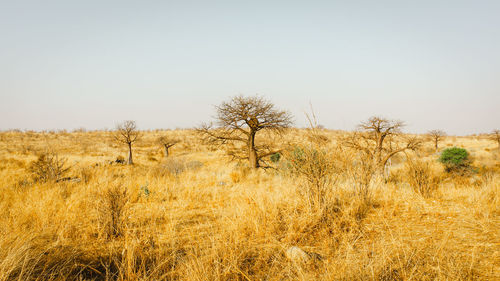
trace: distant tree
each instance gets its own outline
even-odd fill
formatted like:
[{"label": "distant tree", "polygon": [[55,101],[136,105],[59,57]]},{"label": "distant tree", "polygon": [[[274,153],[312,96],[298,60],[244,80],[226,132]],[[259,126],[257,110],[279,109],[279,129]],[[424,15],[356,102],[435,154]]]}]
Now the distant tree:
[{"label": "distant tree", "polygon": [[428,132],[428,136],[431,138],[434,143],[435,150],[437,153],[438,149],[438,143],[442,140],[443,140],[446,135],[446,134],[444,131],[440,130],[432,130]]},{"label": "distant tree", "polygon": [[157,140],[158,143],[164,148],[165,152],[165,157],[168,157],[169,155],[169,148],[180,142],[178,139],[166,136],[160,136]]},{"label": "distant tree", "polygon": [[238,158],[248,159],[250,167],[255,168],[260,167],[260,163],[263,158],[277,153],[278,151],[256,145],[256,136],[259,131],[264,130],[275,131],[280,132],[292,124],[292,119],[290,114],[286,111],[279,110],[275,108],[274,104],[259,96],[253,96],[247,97],[240,95],[232,98],[230,101],[224,102],[216,108],[217,113],[216,118],[217,128],[212,128],[212,125],[203,125],[197,130],[204,136],[206,141],[222,145],[237,142],[244,143],[246,147],[246,155]]},{"label": "distant tree", "polygon": [[376,171],[382,174],[389,159],[398,153],[408,150],[415,150],[420,146],[421,141],[415,137],[403,137],[401,130],[405,125],[404,122],[396,120],[390,120],[375,116],[363,122],[358,125],[359,131],[358,131],[344,139],[343,143],[347,146],[363,152],[371,159]]},{"label": "distant tree", "polygon": [[498,144],[498,148],[500,151],[500,130],[496,129],[497,130],[493,130],[493,131],[489,136],[490,139],[497,142]]},{"label": "distant tree", "polygon": [[123,143],[127,145],[129,150],[128,164],[131,165],[133,164],[132,151],[132,144],[136,142],[140,137],[140,133],[137,129],[135,121],[128,120],[121,123],[116,126],[116,130],[114,133],[114,137],[117,142]]}]

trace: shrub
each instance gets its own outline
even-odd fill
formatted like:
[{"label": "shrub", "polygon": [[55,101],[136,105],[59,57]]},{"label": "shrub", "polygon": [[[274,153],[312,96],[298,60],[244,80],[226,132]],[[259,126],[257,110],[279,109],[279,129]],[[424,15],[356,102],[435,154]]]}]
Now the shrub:
[{"label": "shrub", "polygon": [[184,159],[180,158],[169,158],[161,164],[161,166],[164,170],[173,175],[178,175],[182,173],[186,170],[186,163]]},{"label": "shrub", "polygon": [[198,170],[204,166],[204,164],[202,162],[195,160],[191,161],[190,161],[185,164],[186,169],[195,171]]},{"label": "shrub", "polygon": [[118,164],[125,164],[125,158],[123,156],[119,155],[115,160],[114,162]]},{"label": "shrub", "polygon": [[445,170],[448,172],[463,173],[470,169],[470,165],[469,154],[466,149],[455,147],[451,148],[448,148],[443,151],[439,160],[445,167]]},{"label": "shrub", "polygon": [[276,163],[278,163],[281,157],[281,154],[280,153],[276,153],[270,156],[270,158],[271,162]]},{"label": "shrub", "polygon": [[297,147],[288,154],[288,167],[292,173],[305,180],[305,191],[312,205],[316,205],[321,206],[324,202],[325,197],[328,188],[332,186],[336,179],[335,174],[335,168],[333,158],[333,156],[325,150],[318,149],[311,147]]},{"label": "shrub", "polygon": [[122,236],[124,229],[124,214],[126,210],[127,204],[129,200],[128,196],[127,189],[119,185],[113,185],[105,190],[100,194],[99,207],[101,222],[104,227],[105,233],[108,238],[117,237]]},{"label": "shrub", "polygon": [[406,164],[405,170],[406,178],[408,182],[415,192],[425,197],[430,197],[437,189],[439,182],[439,177],[435,176],[429,163],[421,160],[409,160]]},{"label": "shrub", "polygon": [[69,171],[70,167],[66,167],[66,160],[58,157],[57,153],[41,153],[36,161],[32,162],[28,168],[28,170],[32,175],[34,182],[41,182],[56,181],[60,179]]},{"label": "shrub", "polygon": [[369,200],[370,194],[370,188],[373,182],[374,177],[376,173],[377,167],[373,160],[371,155],[363,152],[358,152],[355,154],[345,155],[343,161],[343,172],[351,181],[353,185],[353,190],[355,194],[365,200]]}]

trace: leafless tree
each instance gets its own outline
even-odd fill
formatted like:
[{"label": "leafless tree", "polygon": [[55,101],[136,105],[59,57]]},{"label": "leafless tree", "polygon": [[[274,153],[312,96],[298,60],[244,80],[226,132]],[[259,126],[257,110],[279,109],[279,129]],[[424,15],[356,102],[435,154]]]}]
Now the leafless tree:
[{"label": "leafless tree", "polygon": [[132,144],[136,142],[140,137],[140,133],[137,129],[137,127],[135,121],[128,120],[121,123],[116,126],[116,130],[114,133],[114,137],[116,141],[126,144],[128,146],[129,150],[128,164],[131,165],[133,164],[132,153]]},{"label": "leafless tree", "polygon": [[491,136],[489,136],[491,140],[496,141],[498,144],[498,148],[500,151],[500,130],[496,129],[497,130],[493,130],[493,132],[489,135]]},{"label": "leafless tree", "polygon": [[434,143],[436,153],[438,150],[438,143],[442,140],[443,140],[446,135],[446,134],[444,131],[440,130],[432,130],[428,132],[428,136],[431,138]]},{"label": "leafless tree", "polygon": [[165,153],[165,157],[168,157],[169,155],[169,148],[180,142],[180,140],[166,136],[160,136],[157,140],[157,141],[160,145],[164,147]]},{"label": "leafless tree", "polygon": [[415,150],[420,146],[421,141],[415,137],[403,137],[401,130],[405,125],[404,122],[396,120],[390,120],[380,117],[374,116],[358,125],[359,129],[357,132],[344,139],[343,143],[347,146],[363,152],[373,161],[373,165],[380,174],[382,174],[389,159],[398,153],[408,150]]},{"label": "leafless tree", "polygon": [[197,130],[204,136],[206,141],[217,144],[244,143],[246,147],[246,151],[245,156],[240,157],[233,153],[233,157],[247,159],[251,168],[259,168],[262,158],[280,152],[269,147],[260,146],[256,145],[256,134],[262,130],[281,132],[292,124],[292,119],[290,114],[286,111],[279,110],[275,108],[274,104],[259,96],[253,96],[247,97],[240,95],[234,97],[229,101],[216,106],[216,123],[218,127],[214,129],[211,124],[209,125],[204,124]]}]

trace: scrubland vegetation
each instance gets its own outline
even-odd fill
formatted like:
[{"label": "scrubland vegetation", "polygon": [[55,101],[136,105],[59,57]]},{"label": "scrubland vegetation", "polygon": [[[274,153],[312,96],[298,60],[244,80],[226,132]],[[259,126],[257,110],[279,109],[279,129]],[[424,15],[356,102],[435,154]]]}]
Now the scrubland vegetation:
[{"label": "scrubland vegetation", "polygon": [[[225,151],[233,148],[203,143],[195,130],[155,131],[141,132],[143,138],[134,145],[134,165],[124,165],[129,149],[114,140],[113,133],[103,131],[66,133],[4,132],[0,134],[0,173],[1,177],[0,208],[0,280],[435,280],[496,280],[500,275],[500,199],[499,152],[494,141],[484,137],[446,137],[440,142],[441,149],[457,146],[469,150],[472,171],[463,175],[446,172],[432,141],[425,142],[418,150],[394,155],[387,176],[372,175],[371,168],[356,150],[342,146],[340,141],[352,133],[323,130],[287,129],[281,135],[283,151],[271,161],[268,169],[250,169],[246,161],[235,160]],[[167,159],[161,136],[176,140]],[[263,133],[260,142],[274,140]]]},{"label": "scrubland vegetation", "polygon": [[114,131],[34,132],[11,131],[0,133],[0,280],[476,280],[498,280],[500,276],[500,152],[494,135],[455,137],[436,130],[425,136],[402,133],[404,122],[375,117],[362,122],[355,133],[321,129],[314,115],[308,116],[310,129],[291,128],[291,116],[260,97],[238,96],[218,107],[218,127],[204,125],[195,130],[139,131],[134,121],[123,121]]}]

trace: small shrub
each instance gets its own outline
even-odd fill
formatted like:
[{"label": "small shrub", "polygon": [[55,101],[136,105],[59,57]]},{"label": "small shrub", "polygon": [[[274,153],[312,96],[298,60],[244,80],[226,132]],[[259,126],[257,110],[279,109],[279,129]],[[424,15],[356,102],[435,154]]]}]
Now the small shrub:
[{"label": "small shrub", "polygon": [[439,178],[435,176],[429,163],[421,160],[409,160],[406,164],[406,169],[405,171],[408,182],[415,192],[425,197],[430,197],[437,189],[439,182]]},{"label": "small shrub", "polygon": [[94,172],[92,168],[90,167],[85,167],[80,169],[80,174],[82,181],[86,184],[88,184],[93,177],[94,176]]},{"label": "small shrub", "polygon": [[229,175],[231,179],[232,183],[238,183],[247,178],[248,175],[250,171],[251,170],[247,167],[239,167],[231,172]]},{"label": "small shrub", "polygon": [[59,158],[57,154],[53,153],[41,153],[36,161],[32,162],[28,168],[28,170],[32,175],[34,182],[49,182],[56,181],[62,178],[70,169],[70,167],[66,167],[66,159]]},{"label": "small shrub", "polygon": [[195,171],[200,169],[204,164],[202,162],[195,160],[191,161],[190,161],[185,164],[186,169]]},{"label": "small shrub", "polygon": [[370,188],[372,184],[377,168],[375,164],[372,160],[370,155],[362,152],[358,152],[357,155],[351,156],[351,163],[344,169],[346,174],[353,184],[353,190],[355,194],[365,200],[369,200],[370,194]]},{"label": "small shrub", "polygon": [[270,156],[270,158],[271,162],[275,163],[275,164],[279,162],[281,157],[281,154],[280,153],[276,153]]},{"label": "small shrub", "polygon": [[448,148],[443,151],[439,160],[445,167],[445,171],[450,172],[463,174],[470,169],[470,163],[469,154],[466,149],[462,148],[455,147],[451,148]]},{"label": "small shrub", "polygon": [[312,205],[321,206],[324,202],[325,196],[329,188],[331,188],[336,180],[335,173],[335,169],[333,157],[330,153],[325,150],[318,149],[311,147],[297,147],[289,153],[288,160],[288,167],[291,173],[305,180],[305,191]]},{"label": "small shrub", "polygon": [[118,164],[125,164],[125,159],[124,157],[120,155],[120,156],[117,157],[114,162]]},{"label": "small shrub", "polygon": [[182,173],[186,170],[186,162],[184,159],[180,158],[167,158],[158,168],[158,170],[159,174],[163,176],[168,175],[174,175],[176,176]]},{"label": "small shrub", "polygon": [[17,188],[23,188],[31,186],[33,184],[30,180],[26,178],[23,178],[18,180],[15,186]]},{"label": "small shrub", "polygon": [[127,190],[119,185],[115,185],[107,189],[100,194],[100,202],[99,209],[101,216],[102,221],[100,222],[104,225],[105,232],[108,238],[117,237],[121,236],[123,233],[124,224],[123,220],[126,207],[128,201],[128,197]]},{"label": "small shrub", "polygon": [[400,169],[392,169],[386,179],[387,182],[390,183],[395,184],[399,184],[405,180],[405,172]]}]

